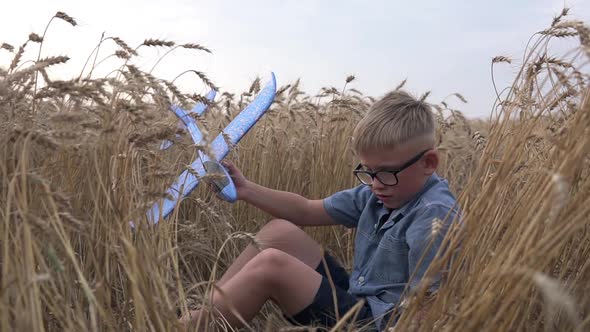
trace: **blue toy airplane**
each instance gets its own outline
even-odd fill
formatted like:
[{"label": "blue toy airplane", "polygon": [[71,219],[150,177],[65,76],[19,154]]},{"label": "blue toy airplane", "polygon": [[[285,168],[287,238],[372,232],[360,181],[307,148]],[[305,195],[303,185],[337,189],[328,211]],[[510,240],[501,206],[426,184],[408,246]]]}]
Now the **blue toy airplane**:
[{"label": "blue toy airplane", "polygon": [[[271,73],[271,79],[251,103],[232,120],[210,144],[211,155],[206,154],[199,150],[198,156],[190,165],[191,170],[184,170],[173,184],[165,192],[170,196],[155,202],[147,214],[148,220],[153,224],[157,224],[160,220],[165,218],[173,211],[179,200],[185,197],[197,187],[201,179],[211,184],[221,198],[230,202],[237,201],[237,192],[232,180],[226,170],[219,162],[226,157],[230,150],[227,141],[232,145],[237,144],[242,138],[271,106],[276,93],[276,81],[274,73]],[[173,107],[172,111],[178,116],[190,134],[194,143],[198,145],[203,144],[203,138],[195,120],[179,107]],[[200,103],[191,111],[200,115],[205,112],[207,105]],[[211,101],[215,98],[215,91],[211,91],[206,97]],[[131,221],[131,227],[136,225]],[[162,146],[170,143],[164,142]],[[225,134],[226,140],[222,135]]]},{"label": "blue toy airplane", "polygon": [[[194,113],[201,117],[207,109],[208,105],[204,103],[200,102],[195,105],[195,106],[188,114]],[[183,120],[182,117],[176,110],[181,110],[184,114],[184,110],[178,107],[173,107],[172,109],[175,113],[181,120],[179,125],[182,129],[186,129],[186,125]],[[165,150],[171,147],[174,143],[170,140],[166,140],[161,143],[160,149]],[[216,91],[211,89],[206,96],[207,102],[212,102],[216,95]],[[178,133],[176,136],[177,139],[181,137]]]}]

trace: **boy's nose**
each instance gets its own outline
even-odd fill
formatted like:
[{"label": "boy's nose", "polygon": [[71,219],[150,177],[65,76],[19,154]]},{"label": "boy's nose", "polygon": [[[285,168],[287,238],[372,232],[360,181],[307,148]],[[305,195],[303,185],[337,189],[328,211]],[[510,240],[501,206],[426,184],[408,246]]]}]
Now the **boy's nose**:
[{"label": "boy's nose", "polygon": [[381,189],[385,187],[385,185],[381,183],[378,179],[374,178],[372,182],[371,187],[377,189]]}]

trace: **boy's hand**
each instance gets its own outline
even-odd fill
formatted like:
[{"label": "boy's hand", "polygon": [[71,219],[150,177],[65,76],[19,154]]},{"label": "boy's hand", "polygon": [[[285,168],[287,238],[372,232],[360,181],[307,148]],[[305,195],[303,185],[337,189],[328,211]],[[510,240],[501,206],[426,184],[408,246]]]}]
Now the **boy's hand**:
[{"label": "boy's hand", "polygon": [[239,169],[230,161],[225,160],[220,162],[227,170],[233,181],[236,188],[238,201],[243,198],[242,193],[244,188],[247,185],[248,181]]}]

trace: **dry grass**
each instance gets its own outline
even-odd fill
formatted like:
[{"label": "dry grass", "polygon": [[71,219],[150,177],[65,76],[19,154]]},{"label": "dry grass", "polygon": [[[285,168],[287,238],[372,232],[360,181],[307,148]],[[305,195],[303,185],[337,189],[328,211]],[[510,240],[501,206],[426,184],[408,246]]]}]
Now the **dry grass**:
[{"label": "dry grass", "polygon": [[[141,222],[133,233],[128,225],[129,220],[145,221],[145,211],[197,154],[186,136],[167,152],[157,150],[162,139],[175,139],[176,121],[168,109],[172,102],[189,105],[203,97],[181,93],[172,82],[163,81],[132,64],[143,47],[186,48],[208,52],[204,46],[149,39],[134,49],[117,37],[100,40],[120,47],[111,55],[122,62],[108,77],[94,78],[91,73],[100,60],[91,55],[82,75],[70,80],[53,80],[47,70],[68,61],[67,57],[42,57],[43,36],[32,34],[20,48],[2,43],[1,52],[14,52],[13,60],[0,70],[0,331],[178,330],[176,310],[201,304],[214,272],[224,270],[269,216],[240,202],[232,206],[213,198],[206,188],[200,188],[184,200],[168,221],[152,227]],[[444,159],[440,173],[449,179],[460,200],[464,212],[461,227],[452,229],[447,240],[450,250],[431,265],[433,270],[444,267],[445,282],[436,295],[427,299],[421,290],[409,295],[396,330],[450,331],[557,330],[581,331],[590,329],[590,239],[588,166],[590,115],[589,85],[584,66],[590,58],[590,36],[588,28],[580,22],[565,21],[565,14],[555,19],[550,28],[535,35],[513,86],[500,95],[491,121],[468,121],[445,100],[436,105],[439,128],[439,148]],[[356,161],[349,148],[351,130],[374,99],[346,86],[355,79],[350,75],[342,88],[327,87],[314,97],[299,91],[298,82],[280,88],[274,106],[230,155],[250,179],[265,186],[296,192],[310,198],[320,198],[356,184],[350,172]],[[239,95],[224,93],[199,123],[213,136],[261,89],[257,79],[249,90]],[[342,228],[307,230],[350,267],[354,234]],[[292,330],[271,305],[251,324],[254,330]],[[580,46],[563,59],[550,54],[550,41],[555,38],[578,38]],[[38,48],[38,57],[29,62],[23,60],[24,50]],[[75,19],[60,12],[54,17],[75,25]],[[491,65],[513,61],[505,57],[495,57]],[[203,73],[192,71],[210,86],[214,85]],[[448,96],[464,102],[460,94]]]}]

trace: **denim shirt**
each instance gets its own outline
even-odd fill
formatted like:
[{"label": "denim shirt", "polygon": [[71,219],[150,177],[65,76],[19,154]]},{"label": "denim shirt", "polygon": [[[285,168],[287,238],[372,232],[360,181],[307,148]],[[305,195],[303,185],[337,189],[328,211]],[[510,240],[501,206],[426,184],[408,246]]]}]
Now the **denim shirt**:
[{"label": "denim shirt", "polygon": [[[399,304],[404,290],[414,269],[416,272],[409,285],[410,289],[417,286],[428,266],[435,256],[448,227],[454,216],[456,200],[449,190],[447,181],[434,174],[429,178],[420,192],[410,201],[400,208],[393,210],[387,208],[372,194],[370,186],[363,185],[336,193],[324,200],[323,204],[328,214],[338,223],[350,228],[356,227],[355,245],[353,267],[350,277],[349,293],[367,299],[378,328],[383,329],[393,308]],[[446,225],[438,233],[431,246],[429,246],[433,232],[432,226],[435,217],[443,221],[450,212]],[[419,267],[417,266],[426,249],[429,249]],[[431,288],[437,288],[436,282]]]}]

